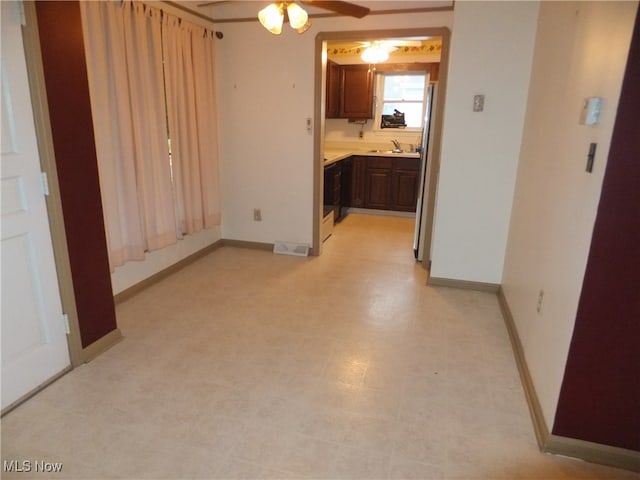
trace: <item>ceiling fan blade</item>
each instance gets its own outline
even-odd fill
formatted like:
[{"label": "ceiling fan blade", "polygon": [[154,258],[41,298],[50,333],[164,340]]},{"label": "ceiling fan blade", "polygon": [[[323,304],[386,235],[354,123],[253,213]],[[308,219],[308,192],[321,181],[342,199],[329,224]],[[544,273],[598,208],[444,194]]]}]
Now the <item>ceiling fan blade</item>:
[{"label": "ceiling fan blade", "polygon": [[316,7],[332,11],[339,14],[359,18],[366,16],[370,11],[369,7],[364,7],[353,3],[342,1],[323,1],[309,0],[307,1],[300,1],[300,3],[310,6]]},{"label": "ceiling fan blade", "polygon": [[215,1],[210,1],[203,3],[201,3],[197,4],[197,7],[202,7],[215,5],[227,3],[230,3],[231,0],[213,0]]}]

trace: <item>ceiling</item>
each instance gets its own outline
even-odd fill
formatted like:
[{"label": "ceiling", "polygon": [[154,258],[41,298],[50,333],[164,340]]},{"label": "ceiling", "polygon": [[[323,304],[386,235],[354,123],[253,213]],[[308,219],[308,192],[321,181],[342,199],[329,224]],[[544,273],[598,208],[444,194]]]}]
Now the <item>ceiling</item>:
[{"label": "ceiling", "polygon": [[[233,1],[219,0],[212,4],[210,0],[174,0],[169,3],[218,23],[249,21],[257,20],[257,12],[271,2],[267,1],[257,1],[237,0]],[[444,9],[449,10],[453,8],[453,1],[422,1],[416,0],[402,1],[354,0],[353,3],[370,8],[370,15],[397,13],[405,13],[419,11],[439,10]],[[336,16],[336,14],[320,8],[303,5],[311,17]]]}]

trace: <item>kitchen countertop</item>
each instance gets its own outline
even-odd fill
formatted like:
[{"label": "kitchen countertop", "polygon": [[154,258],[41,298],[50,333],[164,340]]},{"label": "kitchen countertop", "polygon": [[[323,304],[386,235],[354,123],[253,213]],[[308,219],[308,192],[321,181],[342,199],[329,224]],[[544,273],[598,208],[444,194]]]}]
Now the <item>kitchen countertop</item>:
[{"label": "kitchen countertop", "polygon": [[379,151],[373,152],[369,149],[324,149],[324,165],[326,166],[334,163],[354,155],[367,156],[389,157],[410,158],[420,158],[420,154],[417,152],[413,152],[393,153],[390,151]]}]

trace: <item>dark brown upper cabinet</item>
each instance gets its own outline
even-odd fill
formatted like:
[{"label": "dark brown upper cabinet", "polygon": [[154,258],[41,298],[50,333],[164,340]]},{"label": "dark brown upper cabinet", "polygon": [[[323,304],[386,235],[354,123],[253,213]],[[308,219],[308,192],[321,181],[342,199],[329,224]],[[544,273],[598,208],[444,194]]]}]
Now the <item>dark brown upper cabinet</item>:
[{"label": "dark brown upper cabinet", "polygon": [[327,69],[326,118],[338,118],[369,119],[373,118],[373,73],[369,71],[368,65],[340,65],[328,60]]},{"label": "dark brown upper cabinet", "polygon": [[340,112],[340,65],[328,59],[326,70],[326,112],[325,114],[326,118],[339,118]]}]

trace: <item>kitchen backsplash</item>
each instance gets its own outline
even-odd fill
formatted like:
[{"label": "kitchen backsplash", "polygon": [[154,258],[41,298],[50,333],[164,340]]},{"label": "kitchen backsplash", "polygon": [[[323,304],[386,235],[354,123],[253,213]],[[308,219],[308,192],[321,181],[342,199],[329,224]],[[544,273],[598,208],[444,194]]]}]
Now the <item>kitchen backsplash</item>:
[{"label": "kitchen backsplash", "polygon": [[[408,132],[401,129],[387,129],[383,131],[374,129],[374,120],[368,120],[365,125],[354,124],[350,123],[345,119],[325,119],[325,143],[349,144],[354,146],[368,146],[375,144],[376,146],[371,148],[392,148],[391,139],[397,139],[400,143],[403,150],[410,151],[412,144],[414,148],[420,144],[421,132]],[[362,138],[358,137],[362,128]]]}]

